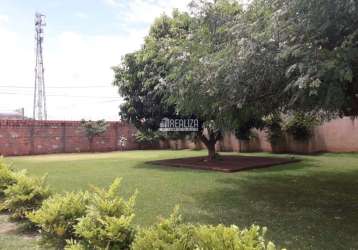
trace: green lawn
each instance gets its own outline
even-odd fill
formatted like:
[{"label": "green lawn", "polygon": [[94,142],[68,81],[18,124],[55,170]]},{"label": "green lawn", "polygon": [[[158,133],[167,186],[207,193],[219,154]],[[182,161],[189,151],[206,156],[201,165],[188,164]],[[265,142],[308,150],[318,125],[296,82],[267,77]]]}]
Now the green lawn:
[{"label": "green lawn", "polygon": [[[170,158],[204,155],[206,151],[135,151],[114,153],[59,155],[7,158],[6,161],[13,163],[13,167],[19,169],[28,169],[30,174],[41,175],[48,173],[48,181],[55,193],[70,190],[87,189],[90,184],[106,186],[116,177],[123,177],[122,191],[126,197],[138,188],[139,194],[136,207],[136,224],[148,225],[156,220],[159,215],[168,216],[176,204],[180,205],[185,220],[190,222],[236,224],[241,227],[257,224],[269,227],[268,237],[283,247],[290,249],[358,249],[358,154],[325,154],[318,156],[302,156],[302,162],[265,169],[234,173],[232,174],[155,166],[144,163],[147,161]],[[0,234],[0,245],[10,244],[4,237],[9,237]],[[9,250],[17,247],[7,245]]]}]

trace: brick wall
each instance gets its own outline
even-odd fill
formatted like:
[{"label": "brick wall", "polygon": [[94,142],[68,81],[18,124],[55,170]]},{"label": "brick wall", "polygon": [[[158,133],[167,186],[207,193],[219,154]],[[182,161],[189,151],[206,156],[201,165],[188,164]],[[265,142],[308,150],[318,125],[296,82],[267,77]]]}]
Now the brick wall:
[{"label": "brick wall", "polygon": [[[39,154],[62,153],[89,152],[89,144],[83,130],[80,126],[80,122],[59,121],[5,120],[0,120],[0,155],[8,156],[15,155],[34,155]],[[278,151],[284,152],[301,153],[332,152],[358,152],[358,120],[353,120],[347,117],[346,118],[333,120],[315,128],[313,138],[307,143],[300,143],[296,142],[290,138],[286,138],[285,142]],[[155,146],[144,147],[137,144],[133,136],[136,130],[132,125],[126,123],[116,122],[110,122],[107,130],[105,134],[95,139],[93,145],[94,152],[103,152],[121,150],[130,150],[156,148]],[[240,141],[231,133],[227,133],[222,140],[217,145],[217,151],[258,151],[272,152],[273,150],[263,131],[254,131],[256,138],[249,143]],[[176,141],[162,141],[158,147],[165,149],[181,149],[190,148],[194,149],[205,148],[204,144],[198,143],[194,143],[189,140],[180,140]],[[125,148],[121,149],[119,142],[120,137],[125,136],[128,140]]]},{"label": "brick wall", "polygon": [[[88,140],[84,133],[79,121],[43,121],[21,120],[0,120],[0,155],[10,156],[11,155],[33,155],[40,154],[61,153],[88,152],[90,148]],[[109,122],[108,128],[105,134],[95,139],[93,143],[93,150],[99,152],[122,150],[121,146],[118,140],[123,136],[128,139],[126,147],[123,150],[128,150],[137,149],[138,145],[135,143],[133,135],[136,131],[134,127],[126,123],[116,122]]]}]

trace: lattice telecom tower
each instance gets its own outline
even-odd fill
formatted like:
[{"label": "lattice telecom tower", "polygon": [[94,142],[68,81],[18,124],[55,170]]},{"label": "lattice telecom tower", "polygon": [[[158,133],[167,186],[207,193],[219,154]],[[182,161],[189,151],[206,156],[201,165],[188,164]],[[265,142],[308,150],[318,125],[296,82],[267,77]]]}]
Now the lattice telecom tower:
[{"label": "lattice telecom tower", "polygon": [[35,17],[35,29],[36,35],[35,33],[36,45],[36,56],[35,79],[34,99],[33,108],[33,119],[38,120],[47,120],[46,96],[45,89],[44,73],[43,56],[43,49],[44,31],[44,27],[46,24],[45,19],[45,15],[36,12]]}]

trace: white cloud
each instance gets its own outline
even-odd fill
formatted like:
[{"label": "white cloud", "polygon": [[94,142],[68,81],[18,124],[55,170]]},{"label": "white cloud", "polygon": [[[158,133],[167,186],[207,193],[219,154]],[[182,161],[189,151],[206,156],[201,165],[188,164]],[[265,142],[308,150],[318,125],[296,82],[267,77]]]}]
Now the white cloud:
[{"label": "white cloud", "polygon": [[116,0],[103,0],[110,6],[116,8],[120,11],[118,18],[122,21],[133,23],[144,23],[149,24],[153,22],[155,18],[161,15],[162,13],[171,14],[172,10],[175,8],[182,10],[186,9],[191,0],[130,0],[126,1]]}]

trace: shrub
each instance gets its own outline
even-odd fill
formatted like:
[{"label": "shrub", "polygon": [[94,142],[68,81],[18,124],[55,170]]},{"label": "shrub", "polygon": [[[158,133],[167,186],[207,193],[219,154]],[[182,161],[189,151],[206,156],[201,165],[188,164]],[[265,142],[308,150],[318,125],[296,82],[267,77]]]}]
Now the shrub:
[{"label": "shrub", "polygon": [[253,132],[252,134],[252,129],[256,128],[257,129],[263,129],[265,124],[263,120],[259,118],[254,117],[249,119],[248,119],[245,121],[240,122],[236,129],[235,128],[235,133],[236,137],[240,140],[246,141],[250,141],[254,136]]},{"label": "shrub", "polygon": [[74,227],[78,222],[79,218],[85,216],[86,208],[89,198],[89,192],[79,192],[75,193],[71,192],[62,195],[58,194],[44,201],[40,209],[27,215],[28,218],[41,229],[42,243],[48,243],[54,246],[64,246],[67,240],[77,238]]},{"label": "shrub", "polygon": [[316,117],[312,115],[303,113],[302,112],[298,112],[298,113],[293,114],[289,119],[286,125],[286,131],[293,136],[293,139],[297,141],[303,141],[303,142],[307,141],[311,138],[313,134],[313,130],[314,126],[318,125],[319,123]]},{"label": "shrub", "polygon": [[2,159],[0,159],[0,198],[3,198],[5,193],[4,193],[7,188],[12,185],[16,183],[16,179],[13,171],[3,162],[2,163]]},{"label": "shrub", "polygon": [[160,134],[159,132],[147,131],[141,132],[143,131],[139,131],[135,134],[134,134],[136,142],[142,145],[152,145],[158,143],[161,138]]},{"label": "shrub", "polygon": [[269,142],[273,145],[277,145],[281,142],[284,137],[283,121],[280,115],[281,114],[276,113],[269,116],[264,119],[265,123],[265,129]]},{"label": "shrub", "polygon": [[92,249],[88,246],[86,246],[82,243],[78,242],[74,240],[69,240],[68,239],[67,244],[64,249],[65,250],[83,250]]},{"label": "shrub", "polygon": [[239,228],[235,226],[227,227],[223,225],[214,226],[200,225],[183,224],[177,210],[168,218],[170,219],[164,220],[148,229],[140,231],[135,240],[132,246],[133,250],[169,249],[216,249],[249,250],[275,250],[276,248],[274,244],[265,240],[266,228],[261,229],[259,226],[253,226],[249,229],[240,230]]},{"label": "shrub", "polygon": [[156,224],[147,229],[143,229],[138,232],[132,246],[132,250],[157,249],[191,249],[187,247],[183,248],[186,244],[190,244],[190,239],[192,234],[189,227],[183,224],[177,208],[176,208],[171,216],[167,219],[162,219]]},{"label": "shrub", "polygon": [[38,209],[41,205],[44,200],[49,197],[50,193],[48,188],[45,183],[47,177],[45,176],[41,178],[31,177],[27,176],[26,171],[22,171],[20,172],[14,173],[16,183],[9,186],[4,192],[5,196],[2,208],[10,212],[11,214],[10,218],[14,220],[27,220],[26,215],[28,212],[32,212]]},{"label": "shrub", "polygon": [[89,142],[90,149],[91,153],[93,150],[93,146],[94,138],[103,135],[107,130],[108,124],[103,120],[95,121],[91,121],[81,120],[81,127],[83,128],[87,138]]},{"label": "shrub", "polygon": [[111,185],[108,190],[94,187],[87,208],[86,215],[80,219],[77,225],[75,226],[76,234],[83,239],[80,244],[71,244],[67,247],[76,246],[76,249],[89,245],[93,248],[98,249],[129,249],[134,237],[134,230],[132,226],[132,221],[134,217],[134,206],[136,194],[134,195],[127,201],[122,198],[118,195],[121,179],[116,179]]},{"label": "shrub", "polygon": [[195,249],[223,249],[264,250],[275,250],[276,248],[274,244],[265,240],[266,228],[261,228],[258,226],[252,225],[249,229],[245,229],[241,230],[235,226],[227,227],[223,225],[214,226],[202,225],[195,228],[193,239],[192,241],[195,242]]}]

